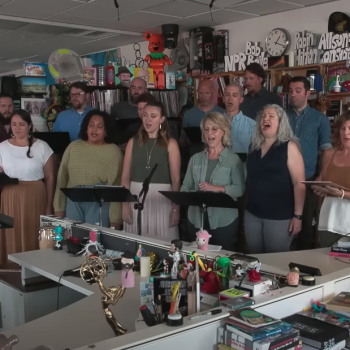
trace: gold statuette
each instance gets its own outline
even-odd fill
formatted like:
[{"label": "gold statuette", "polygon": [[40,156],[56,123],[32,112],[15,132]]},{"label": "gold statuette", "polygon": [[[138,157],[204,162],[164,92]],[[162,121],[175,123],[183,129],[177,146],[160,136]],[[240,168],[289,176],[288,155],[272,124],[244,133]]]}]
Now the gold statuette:
[{"label": "gold statuette", "polygon": [[83,280],[87,283],[92,284],[97,283],[103,295],[102,299],[101,297],[103,311],[105,316],[106,320],[114,332],[115,336],[119,336],[124,334],[128,331],[117,321],[112,312],[109,308],[110,305],[116,305],[120,298],[122,298],[125,292],[125,288],[120,285],[116,287],[114,286],[106,288],[102,282],[106,274],[106,266],[103,260],[97,257],[87,257],[84,262],[81,266],[80,271],[80,275]]}]

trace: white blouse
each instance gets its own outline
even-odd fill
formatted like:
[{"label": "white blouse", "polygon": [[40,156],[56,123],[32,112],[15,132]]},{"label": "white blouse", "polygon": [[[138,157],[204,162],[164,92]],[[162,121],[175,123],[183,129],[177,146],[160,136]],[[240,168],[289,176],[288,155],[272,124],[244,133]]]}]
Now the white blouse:
[{"label": "white blouse", "polygon": [[41,140],[37,139],[30,149],[30,156],[33,158],[28,158],[27,155],[28,147],[20,147],[12,145],[8,140],[0,143],[0,164],[5,174],[12,178],[16,178],[20,181],[37,181],[44,178],[44,166],[49,158],[54,153],[47,143]]}]

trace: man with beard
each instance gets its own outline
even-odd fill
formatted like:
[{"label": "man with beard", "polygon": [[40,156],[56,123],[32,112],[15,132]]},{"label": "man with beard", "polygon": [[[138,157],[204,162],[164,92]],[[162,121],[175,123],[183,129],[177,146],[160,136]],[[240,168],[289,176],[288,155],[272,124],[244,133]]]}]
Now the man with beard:
[{"label": "man with beard", "polygon": [[69,94],[72,107],[71,109],[63,111],[58,115],[54,125],[53,132],[69,132],[71,142],[77,140],[79,136],[81,124],[85,116],[89,111],[95,109],[88,105],[90,95],[88,86],[83,82],[74,82],[70,87],[70,94]]},{"label": "man with beard", "polygon": [[12,99],[9,95],[1,94],[0,97],[0,143],[10,138],[11,137],[10,132],[10,124],[11,116],[14,110],[13,100]]},{"label": "man with beard", "polygon": [[[305,180],[310,181],[315,180],[319,172],[319,152],[323,152],[325,149],[332,148],[331,139],[331,130],[329,121],[326,115],[308,106],[308,98],[310,95],[310,81],[305,77],[300,76],[298,77],[293,77],[290,83],[289,88],[290,104],[291,108],[287,113],[289,118],[289,122],[295,135],[299,139],[305,168]],[[313,236],[313,224],[315,223],[317,198],[311,187],[307,186],[303,213],[301,218],[302,222],[302,228],[297,237],[297,249],[304,250],[308,250],[313,248],[312,242]]]},{"label": "man with beard", "polygon": [[116,104],[111,108],[111,116],[116,119],[124,119],[139,118],[138,109],[137,104],[139,96],[147,92],[147,84],[144,79],[138,77],[133,79],[129,88],[131,101],[123,101]]},{"label": "man with beard", "polygon": [[244,100],[240,107],[240,109],[244,115],[249,117],[254,120],[256,120],[258,113],[262,111],[264,106],[270,104],[276,104],[282,107],[282,102],[280,97],[276,94],[265,89],[264,85],[265,81],[265,72],[263,68],[260,64],[256,63],[252,63],[247,66],[245,72],[245,86],[248,92],[248,94],[244,96]]}]

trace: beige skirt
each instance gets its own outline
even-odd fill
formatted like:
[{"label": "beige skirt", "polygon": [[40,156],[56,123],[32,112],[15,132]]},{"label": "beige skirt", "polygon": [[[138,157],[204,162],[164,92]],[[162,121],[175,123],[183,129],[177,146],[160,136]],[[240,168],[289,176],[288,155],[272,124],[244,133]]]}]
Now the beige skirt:
[{"label": "beige skirt", "polygon": [[39,239],[40,215],[45,214],[46,202],[46,191],[44,181],[20,181],[18,185],[5,186],[1,194],[1,213],[14,218],[14,229],[0,230],[0,264],[7,263],[7,258],[8,254],[30,251],[39,249]]},{"label": "beige skirt", "polygon": [[[172,202],[158,192],[159,191],[171,191],[172,189],[170,184],[150,184],[148,192],[141,215],[142,225],[142,235],[154,237],[158,239],[168,241],[179,238],[178,229],[177,225],[173,227],[170,227],[171,220]],[[131,225],[124,223],[126,232],[137,234],[137,210],[133,209],[135,204],[131,203],[131,207],[133,216],[133,224]],[[139,194],[142,188],[142,183],[135,182],[131,182],[130,187],[130,192],[135,195]]]}]

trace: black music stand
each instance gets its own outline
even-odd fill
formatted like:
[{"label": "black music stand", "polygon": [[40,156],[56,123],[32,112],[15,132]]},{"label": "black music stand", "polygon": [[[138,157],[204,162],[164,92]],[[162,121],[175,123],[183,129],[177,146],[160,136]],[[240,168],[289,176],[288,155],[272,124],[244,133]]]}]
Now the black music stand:
[{"label": "black music stand", "polygon": [[70,143],[70,136],[68,132],[33,132],[33,137],[34,137],[41,140],[46,142],[48,144],[55,154],[63,154]]},{"label": "black music stand", "polygon": [[3,214],[0,214],[0,229],[8,229],[13,228],[14,218]]},{"label": "black music stand", "polygon": [[197,127],[184,127],[183,129],[185,132],[188,138],[192,144],[199,144],[203,143],[202,132],[199,126]]},{"label": "black music stand", "polygon": [[96,185],[90,188],[61,188],[61,191],[73,202],[97,202],[99,205],[99,224],[102,228],[102,209],[103,203],[108,202],[136,202],[137,198],[131,194],[129,190],[122,186],[114,186]]},{"label": "black music stand", "polygon": [[0,172],[0,186],[11,185],[18,185],[19,181],[17,178],[12,178],[7,175],[4,172]]},{"label": "black music stand", "polygon": [[208,207],[227,208],[237,208],[237,201],[234,201],[233,198],[226,194],[221,192],[210,192],[198,191],[184,192],[162,191],[158,191],[163,195],[174,203],[181,206],[196,206],[200,207],[202,214],[202,230],[204,225],[204,215]]}]

